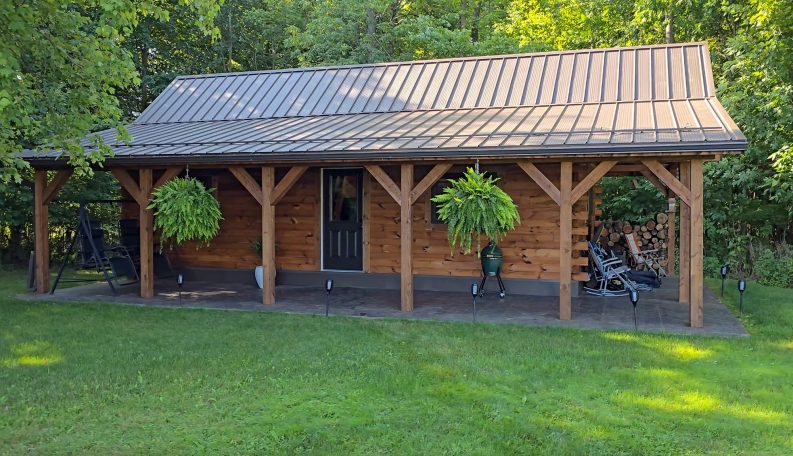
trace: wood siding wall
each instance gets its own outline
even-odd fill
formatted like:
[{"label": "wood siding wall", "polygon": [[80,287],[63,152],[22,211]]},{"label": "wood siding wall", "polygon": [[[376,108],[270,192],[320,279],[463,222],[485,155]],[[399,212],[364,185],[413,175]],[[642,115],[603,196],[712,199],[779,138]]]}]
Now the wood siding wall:
[{"label": "wood siding wall", "polygon": [[[559,264],[559,207],[516,165],[482,165],[483,169],[498,174],[502,188],[516,201],[523,222],[499,244],[504,252],[503,277],[558,280]],[[259,262],[251,243],[259,238],[261,231],[261,210],[253,198],[228,171],[218,171],[213,180],[223,215],[220,233],[210,246],[198,248],[190,244],[176,248],[169,256],[174,263],[187,266],[243,269],[255,267]],[[278,269],[313,271],[320,270],[320,169],[310,168],[276,207],[276,264]],[[364,212],[370,223],[364,236],[369,242],[363,249],[370,254],[363,262],[366,272],[399,273],[400,243],[400,207],[378,183],[366,175]],[[445,226],[430,224],[429,190],[414,204],[414,275],[479,276],[480,267],[477,258],[451,252],[447,242]],[[586,196],[574,205],[573,231],[574,239],[573,279],[585,280],[586,257],[579,252],[586,250],[587,219],[588,215],[587,200]],[[538,166],[555,184],[559,185],[559,165]],[[124,208],[125,217],[137,218],[137,207],[133,202]],[[430,166],[416,166],[415,177],[416,183],[430,170]],[[399,183],[399,167],[384,167],[395,181]],[[585,170],[576,166],[573,179],[578,181]],[[463,167],[454,167],[450,172],[463,171]]]}]

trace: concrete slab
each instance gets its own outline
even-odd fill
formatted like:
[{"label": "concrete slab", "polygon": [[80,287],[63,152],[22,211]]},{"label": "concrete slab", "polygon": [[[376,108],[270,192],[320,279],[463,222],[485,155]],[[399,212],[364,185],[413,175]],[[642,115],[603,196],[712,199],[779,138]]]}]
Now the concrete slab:
[{"label": "concrete slab", "polygon": [[[325,309],[324,281],[316,287],[279,286],[276,293],[277,303],[271,307],[265,307],[261,302],[261,291],[254,285],[234,283],[213,283],[206,281],[190,281],[183,287],[181,305],[175,279],[155,281],[155,298],[145,299],[139,298],[137,285],[123,286],[117,296],[113,295],[105,282],[55,291],[55,295],[25,295],[26,299],[56,301],[94,301],[130,305],[218,309],[248,311],[274,311],[324,315]],[[571,327],[611,330],[634,330],[632,306],[627,297],[596,297],[583,294],[573,300],[572,321],[558,320],[558,300],[554,297],[508,296],[501,300],[494,291],[477,300],[477,320],[482,322]],[[411,313],[402,313],[399,308],[399,291],[336,287],[331,294],[331,315],[364,317],[456,321],[472,321],[472,299],[468,292],[437,292],[417,291],[415,295],[415,310]],[[677,303],[677,280],[668,277],[660,289],[641,294],[637,310],[638,328],[642,331],[721,336],[749,336],[735,315],[705,287],[705,328],[697,329],[688,327],[688,306]]]}]

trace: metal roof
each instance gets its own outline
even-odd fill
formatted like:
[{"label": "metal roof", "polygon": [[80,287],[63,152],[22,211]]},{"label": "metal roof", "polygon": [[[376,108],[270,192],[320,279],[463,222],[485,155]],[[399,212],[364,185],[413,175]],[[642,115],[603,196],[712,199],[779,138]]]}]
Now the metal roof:
[{"label": "metal roof", "polygon": [[326,158],[423,157],[465,155],[497,156],[565,153],[569,152],[710,151],[745,150],[745,138],[716,98],[708,50],[704,42],[669,45],[500,56],[177,77],[128,129],[134,140],[129,144],[117,144],[114,129],[100,134],[114,148],[117,159],[144,157],[184,157],[201,155],[270,160],[320,160]]}]

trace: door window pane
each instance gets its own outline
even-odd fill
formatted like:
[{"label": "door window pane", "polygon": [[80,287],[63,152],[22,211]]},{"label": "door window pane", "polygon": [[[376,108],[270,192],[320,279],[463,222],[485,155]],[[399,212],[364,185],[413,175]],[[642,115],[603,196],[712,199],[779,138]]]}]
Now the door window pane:
[{"label": "door window pane", "polygon": [[347,222],[353,222],[358,221],[358,175],[330,175],[330,194],[329,203],[330,221]]}]

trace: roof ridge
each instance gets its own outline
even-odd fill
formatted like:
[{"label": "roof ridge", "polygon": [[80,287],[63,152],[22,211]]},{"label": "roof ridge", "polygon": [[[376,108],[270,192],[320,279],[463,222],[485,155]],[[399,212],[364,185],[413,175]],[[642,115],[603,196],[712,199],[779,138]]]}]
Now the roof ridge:
[{"label": "roof ridge", "polygon": [[189,75],[180,75],[175,77],[173,81],[191,79],[215,78],[251,75],[337,70],[360,68],[385,67],[416,64],[471,61],[528,57],[535,57],[555,55],[596,53],[630,50],[685,47],[698,46],[708,47],[707,41],[696,41],[692,42],[668,43],[647,45],[619,46],[600,48],[560,50],[519,53],[481,55],[419,60],[409,60],[386,62],[339,65],[332,65],[275,69],[242,71],[238,72],[204,73]]}]

